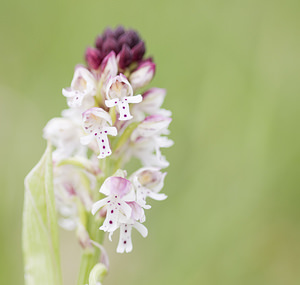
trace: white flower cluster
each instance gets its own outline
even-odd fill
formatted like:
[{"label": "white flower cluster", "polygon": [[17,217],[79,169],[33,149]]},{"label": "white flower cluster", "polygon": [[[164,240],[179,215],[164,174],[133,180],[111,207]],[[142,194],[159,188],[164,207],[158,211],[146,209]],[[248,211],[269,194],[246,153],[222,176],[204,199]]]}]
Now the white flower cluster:
[{"label": "white flower cluster", "polygon": [[[163,187],[165,174],[160,171],[170,164],[161,153],[161,148],[169,147],[174,143],[164,135],[169,135],[168,127],[171,121],[171,112],[160,108],[166,94],[164,89],[152,88],[141,94],[137,94],[138,90],[145,87],[153,78],[155,71],[155,64],[150,60],[142,60],[137,64],[124,70],[120,68],[119,59],[112,50],[103,60],[100,66],[96,69],[77,66],[70,87],[62,90],[62,94],[66,97],[69,108],[63,111],[61,117],[51,119],[44,129],[44,138],[50,141],[55,147],[53,154],[54,174],[54,184],[58,211],[60,215],[59,223],[62,227],[71,230],[83,225],[79,214],[83,212],[106,216],[100,230],[108,232],[110,240],[114,230],[120,229],[120,238],[117,252],[132,251],[131,232],[134,227],[145,237],[147,233],[146,227],[142,224],[145,220],[144,210],[151,208],[146,202],[147,197],[157,200],[164,200],[167,196],[159,192]],[[126,171],[122,170],[132,157],[139,159],[142,167],[128,177]],[[107,197],[99,200],[95,188],[99,187],[99,181],[103,182],[99,192]],[[101,208],[101,214],[97,211]]]}]

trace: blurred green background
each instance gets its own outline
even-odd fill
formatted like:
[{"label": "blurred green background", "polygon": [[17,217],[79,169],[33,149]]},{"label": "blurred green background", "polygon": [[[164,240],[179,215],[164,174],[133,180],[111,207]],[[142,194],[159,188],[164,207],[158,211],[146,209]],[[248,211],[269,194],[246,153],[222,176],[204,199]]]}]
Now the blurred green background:
[{"label": "blurred green background", "polygon": [[[285,285],[300,284],[300,141],[299,129],[300,109],[300,34],[300,2],[296,0],[244,0],[178,1],[164,0],[142,1],[1,1],[0,90],[1,160],[0,239],[1,251],[0,258],[0,284],[23,284],[21,245],[21,221],[23,197],[23,179],[40,158],[46,144],[42,137],[42,129],[50,118],[58,115],[67,106],[60,90],[70,84],[75,64],[82,61],[84,50],[105,27],[120,24],[137,29],[146,41],[149,55],[154,55],[158,70],[152,86],[165,87],[168,91],[164,107],[173,110],[172,135],[176,145],[164,152],[171,163],[164,191],[170,197],[163,203],[152,203],[153,207],[148,213],[146,224],[150,232],[147,239],[134,235],[134,251],[126,256],[115,253],[117,238],[111,243],[106,240],[111,262],[110,273],[104,284],[148,284],[271,285]],[[79,250],[72,233],[61,232],[61,240],[65,285],[75,284],[78,266],[77,258]]]}]

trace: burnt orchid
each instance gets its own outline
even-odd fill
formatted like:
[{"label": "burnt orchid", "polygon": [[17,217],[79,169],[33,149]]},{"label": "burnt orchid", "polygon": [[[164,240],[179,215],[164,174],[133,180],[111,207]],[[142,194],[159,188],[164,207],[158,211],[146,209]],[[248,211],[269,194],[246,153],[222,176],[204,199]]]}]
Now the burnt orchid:
[{"label": "burnt orchid", "polygon": [[[106,232],[110,241],[114,232],[119,231],[118,253],[130,252],[134,249],[131,236],[132,229],[137,230],[144,238],[149,234],[145,224],[147,211],[151,208],[151,199],[161,201],[168,198],[162,191],[166,174],[163,170],[170,164],[160,150],[172,146],[174,142],[167,137],[169,133],[168,128],[172,120],[170,111],[161,108],[166,94],[165,88],[145,88],[154,77],[156,66],[152,59],[145,57],[146,45],[135,30],[126,30],[120,26],[113,30],[108,28],[96,39],[94,47],[87,47],[85,54],[86,65],[77,65],[70,86],[62,90],[62,94],[66,97],[68,108],[62,111],[61,116],[50,120],[44,128],[43,136],[48,142],[48,147],[42,159],[25,179],[25,197],[23,231],[23,246],[25,262],[25,280],[27,285],[42,284],[56,285],[62,283],[59,262],[57,224],[64,229],[74,231],[83,250],[77,285],[101,285],[108,268],[108,258],[102,243]],[[131,159],[140,160],[140,168],[128,174],[126,168]],[[51,274],[51,278],[45,277]]]}]

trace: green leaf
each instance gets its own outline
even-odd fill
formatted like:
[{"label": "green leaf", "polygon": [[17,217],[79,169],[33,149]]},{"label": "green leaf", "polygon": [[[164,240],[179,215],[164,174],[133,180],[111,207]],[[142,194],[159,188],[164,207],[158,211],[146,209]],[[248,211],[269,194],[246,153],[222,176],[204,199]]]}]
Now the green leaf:
[{"label": "green leaf", "polygon": [[52,152],[50,143],[48,143],[47,149],[39,162],[31,171],[25,179],[25,193],[23,215],[23,229],[22,236],[24,261],[25,285],[61,285],[62,281],[60,265],[59,247],[57,221],[54,196],[53,187]]}]

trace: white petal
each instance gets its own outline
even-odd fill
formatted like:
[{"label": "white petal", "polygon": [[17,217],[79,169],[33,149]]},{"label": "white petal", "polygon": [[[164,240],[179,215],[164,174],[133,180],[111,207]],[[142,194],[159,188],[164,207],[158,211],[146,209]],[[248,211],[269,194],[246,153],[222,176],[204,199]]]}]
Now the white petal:
[{"label": "white petal", "polygon": [[105,105],[110,108],[111,108],[117,105],[119,101],[119,99],[112,99],[108,100],[105,100]]},{"label": "white petal", "polygon": [[161,147],[166,148],[171,147],[174,143],[174,141],[163,136],[159,136],[161,137],[155,137],[155,140],[158,146]]},{"label": "white petal", "polygon": [[144,238],[147,237],[148,233],[148,231],[146,227],[142,224],[137,222],[136,221],[133,225],[133,227],[137,229],[139,232]]},{"label": "white petal", "polygon": [[117,215],[113,216],[109,215],[110,208],[109,210],[108,208],[107,215],[107,216],[103,224],[99,229],[104,231],[107,232],[112,232],[114,231],[118,228],[118,224]]},{"label": "white petal", "polygon": [[95,214],[99,209],[105,205],[106,205],[109,200],[109,196],[108,198],[105,198],[100,200],[93,204],[91,212],[94,216]]},{"label": "white petal", "polygon": [[129,104],[130,103],[138,103],[142,102],[143,98],[141,95],[135,95],[137,96],[126,97]]},{"label": "white petal", "polygon": [[156,193],[151,191],[146,195],[149,197],[155,200],[161,201],[166,199],[167,197],[168,196],[162,193]]},{"label": "white petal", "polygon": [[112,240],[113,232],[109,232],[109,233],[108,237],[111,242]]},{"label": "white petal", "polygon": [[104,128],[104,131],[107,131],[108,134],[114,136],[118,135],[117,134],[117,128],[115,127],[108,127]]},{"label": "white petal", "polygon": [[126,217],[129,218],[131,217],[131,214],[132,210],[130,206],[125,202],[121,202],[120,205],[121,203],[121,207]]}]

